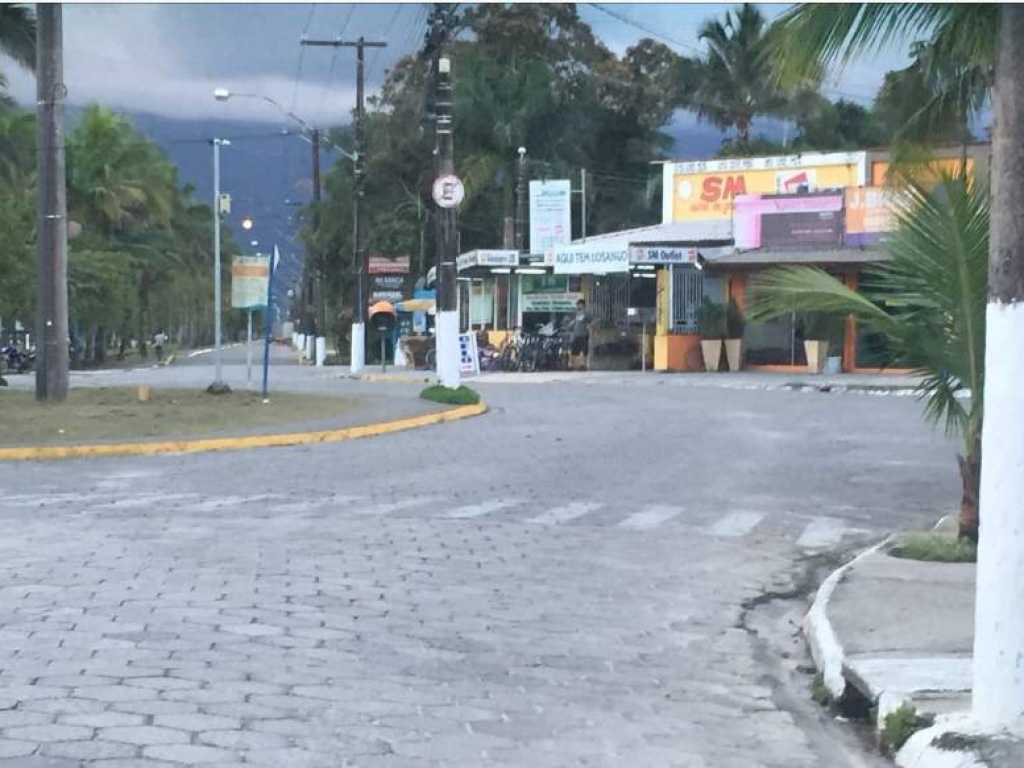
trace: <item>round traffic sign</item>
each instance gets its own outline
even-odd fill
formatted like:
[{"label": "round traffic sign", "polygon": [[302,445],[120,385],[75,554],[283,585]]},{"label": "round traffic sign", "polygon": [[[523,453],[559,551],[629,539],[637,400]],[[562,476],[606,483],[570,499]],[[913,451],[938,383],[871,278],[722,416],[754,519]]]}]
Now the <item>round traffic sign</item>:
[{"label": "round traffic sign", "polygon": [[432,189],[432,196],[437,205],[443,208],[451,208],[456,207],[463,201],[465,194],[464,185],[458,177],[452,174],[439,177],[434,181]]}]

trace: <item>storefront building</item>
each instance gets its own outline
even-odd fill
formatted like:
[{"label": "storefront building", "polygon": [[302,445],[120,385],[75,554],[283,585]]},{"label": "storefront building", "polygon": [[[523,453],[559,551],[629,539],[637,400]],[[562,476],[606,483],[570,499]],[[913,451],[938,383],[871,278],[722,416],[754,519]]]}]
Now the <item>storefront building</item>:
[{"label": "storefront building", "polygon": [[[901,180],[887,150],[806,154],[800,155],[668,163],[663,165],[663,226],[685,223],[696,228],[720,226],[717,235],[732,240],[732,248],[709,253],[702,276],[678,270],[664,278],[666,301],[660,305],[655,367],[664,370],[699,370],[702,366],[695,319],[697,307],[707,298],[726,305],[732,299],[742,312],[747,307],[751,282],[766,268],[794,264],[819,266],[856,289],[864,269],[886,259],[884,240],[896,226],[892,203],[900,193]],[[744,367],[765,370],[806,370],[802,329],[796,316],[761,324],[746,323],[743,334]],[[883,344],[861,332],[851,318],[838,318],[824,332],[829,343],[831,364],[846,372],[878,371],[890,362]],[[938,179],[938,172],[959,173],[963,147],[935,151],[933,160],[912,169],[902,164],[897,171],[923,180]],[[966,171],[973,178],[987,178],[989,145],[973,145],[966,149]]]}]

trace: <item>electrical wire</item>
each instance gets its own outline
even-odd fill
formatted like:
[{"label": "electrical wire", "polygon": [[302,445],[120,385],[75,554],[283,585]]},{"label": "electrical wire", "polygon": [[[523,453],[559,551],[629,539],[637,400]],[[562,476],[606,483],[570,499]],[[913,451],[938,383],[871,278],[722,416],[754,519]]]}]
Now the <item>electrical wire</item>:
[{"label": "electrical wire", "polygon": [[[386,42],[390,34],[399,15],[406,6],[398,4],[388,24],[387,28],[382,37]],[[377,47],[373,53],[369,65],[367,76],[367,80],[372,80],[374,76],[377,62],[383,48]]]},{"label": "electrical wire", "polygon": [[[292,97],[290,111],[294,112],[296,107],[299,87],[302,78],[305,50],[306,46],[302,45],[300,39],[299,56]],[[301,39],[305,39],[308,34],[316,9],[316,4],[311,2],[310,9],[303,31]]]}]

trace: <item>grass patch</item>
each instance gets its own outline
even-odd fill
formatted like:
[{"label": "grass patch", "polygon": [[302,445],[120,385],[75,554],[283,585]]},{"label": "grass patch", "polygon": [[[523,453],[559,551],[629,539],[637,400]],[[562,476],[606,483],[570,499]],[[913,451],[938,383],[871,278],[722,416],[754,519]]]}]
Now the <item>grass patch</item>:
[{"label": "grass patch", "polygon": [[420,393],[420,397],[427,400],[443,404],[456,405],[472,405],[480,402],[480,394],[464,385],[455,389],[451,389],[438,384],[426,388]]},{"label": "grass patch", "polygon": [[933,724],[933,719],[919,715],[914,707],[908,704],[903,704],[899,708],[885,716],[884,723],[880,736],[880,747],[885,754],[892,755],[899,751],[910,737],[916,732]]},{"label": "grass patch", "polygon": [[156,438],[184,438],[250,434],[265,431],[285,431],[289,428],[302,428],[304,424],[317,423],[323,428],[333,420],[351,413],[358,404],[357,399],[305,394],[274,393],[265,405],[257,392],[241,391],[212,396],[201,389],[153,389],[149,402],[139,402],[136,387],[71,389],[66,402],[58,404],[37,404],[31,391],[0,390],[0,447],[142,440]]},{"label": "grass patch", "polygon": [[825,684],[823,674],[819,671],[814,677],[811,686],[811,699],[821,706],[828,706],[831,702],[831,693]]},{"label": "grass patch", "polygon": [[935,533],[915,533],[901,536],[888,550],[890,555],[900,558],[925,561],[955,563],[974,563],[977,558],[977,544],[969,539]]}]

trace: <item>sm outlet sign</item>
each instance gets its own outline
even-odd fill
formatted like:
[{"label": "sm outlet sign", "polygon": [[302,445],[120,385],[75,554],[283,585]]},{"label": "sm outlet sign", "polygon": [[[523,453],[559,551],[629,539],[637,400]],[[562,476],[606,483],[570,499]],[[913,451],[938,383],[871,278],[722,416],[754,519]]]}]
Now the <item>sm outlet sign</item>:
[{"label": "sm outlet sign", "polygon": [[665,191],[672,197],[672,221],[689,221],[732,218],[736,196],[755,194],[794,194],[862,186],[866,175],[866,152],[844,153],[810,153],[802,155],[677,163],[666,168],[665,185],[672,185]]}]

